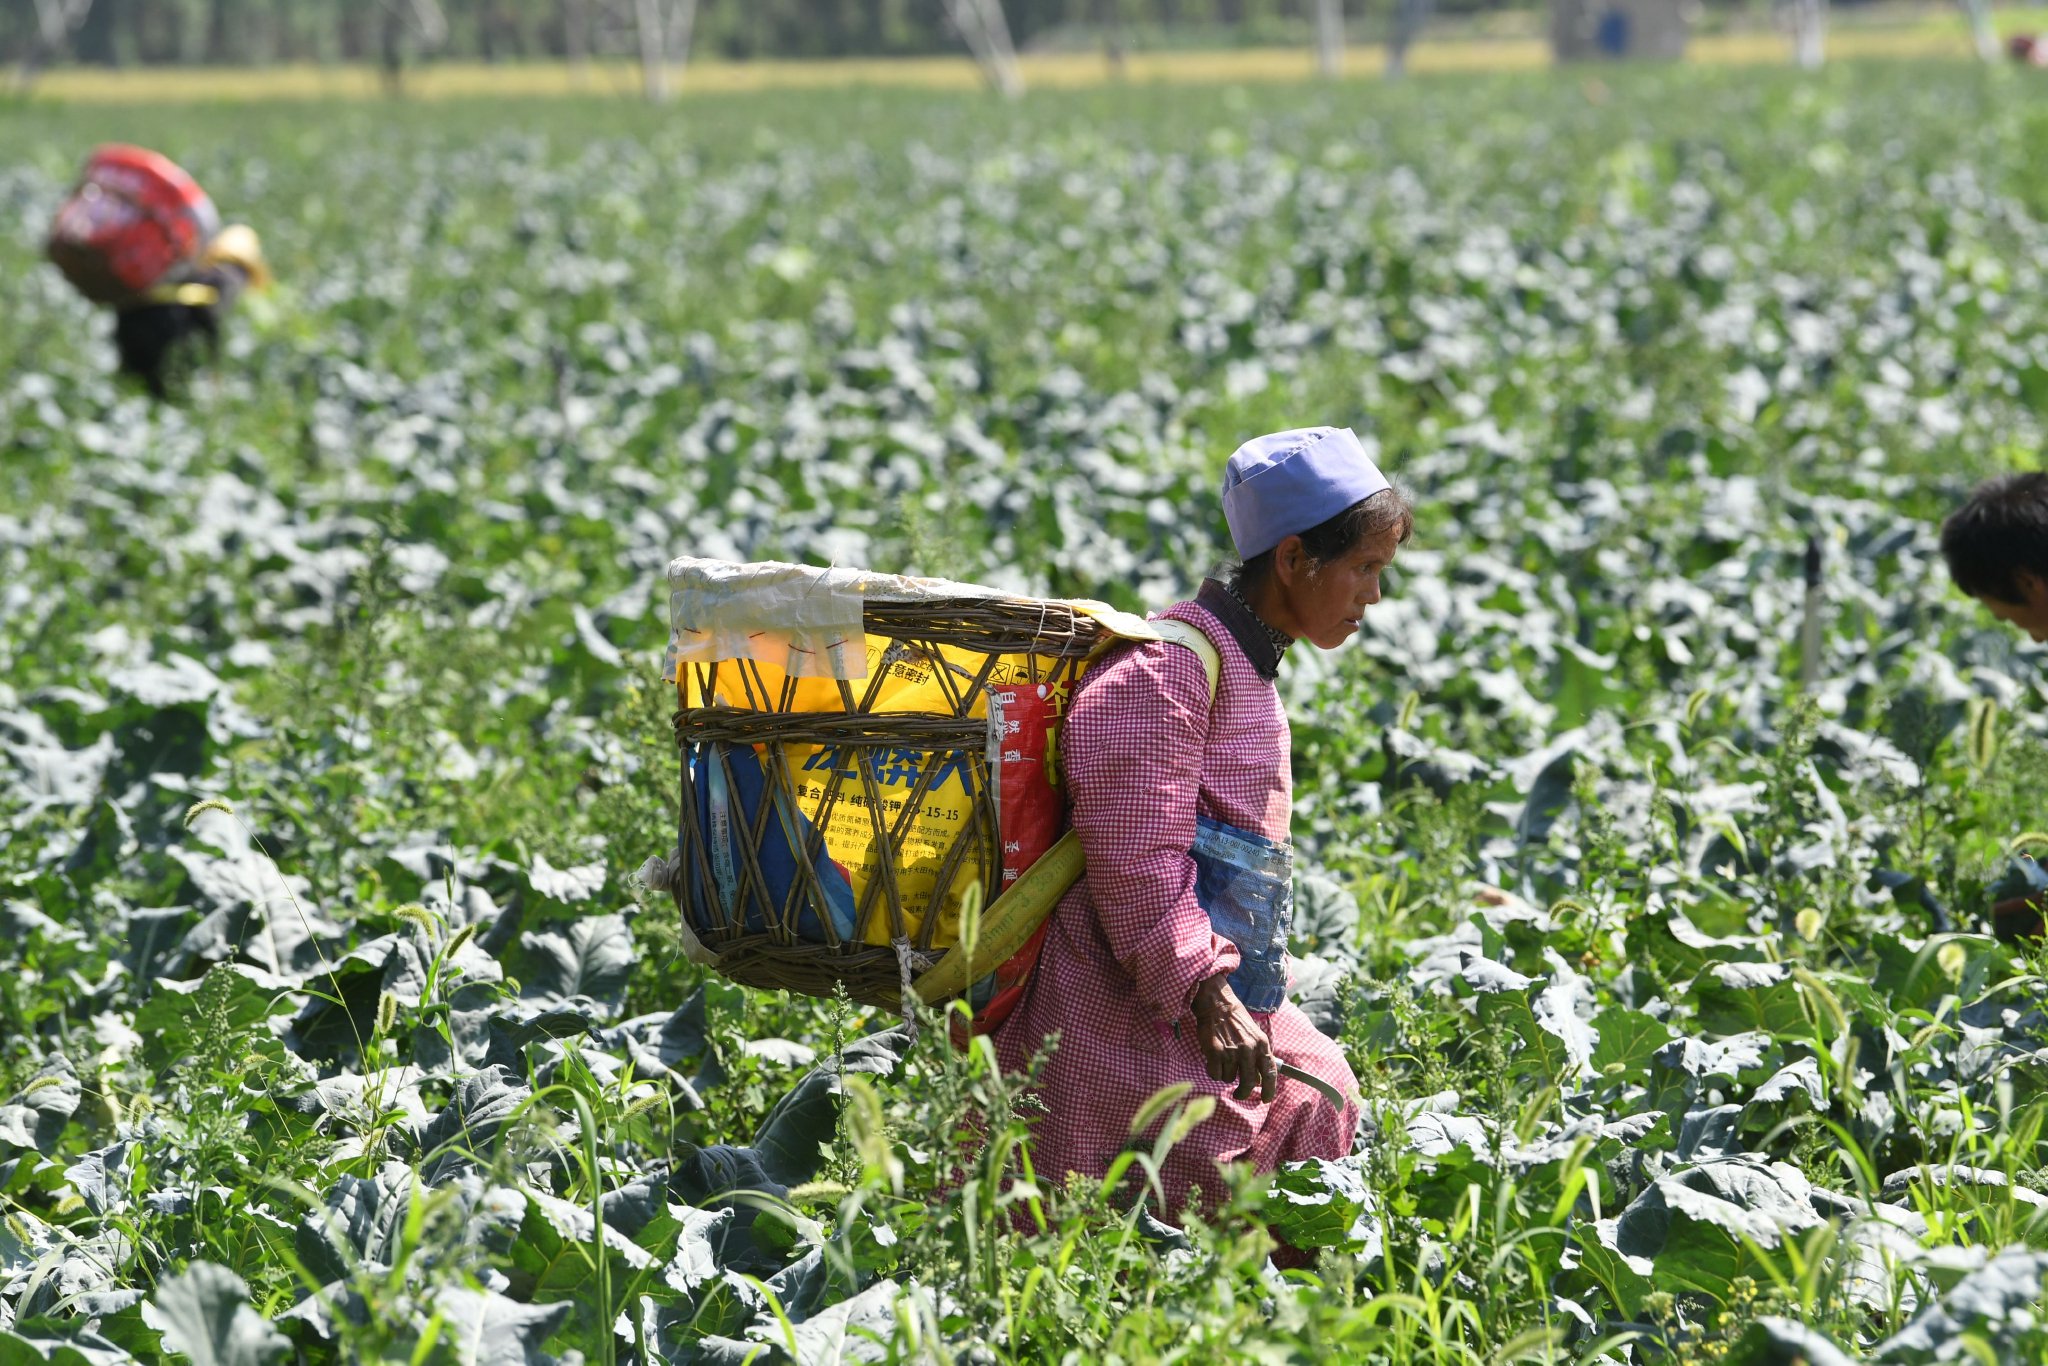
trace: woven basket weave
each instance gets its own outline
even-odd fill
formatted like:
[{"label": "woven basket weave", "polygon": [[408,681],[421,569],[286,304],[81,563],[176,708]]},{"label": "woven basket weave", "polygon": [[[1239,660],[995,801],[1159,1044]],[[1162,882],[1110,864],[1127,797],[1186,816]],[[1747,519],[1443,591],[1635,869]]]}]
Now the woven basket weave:
[{"label": "woven basket weave", "polygon": [[[744,705],[685,705],[673,718],[682,772],[675,874],[667,882],[685,924],[714,955],[719,973],[745,985],[830,997],[840,987],[854,1000],[875,1007],[901,1007],[916,977],[943,955],[933,941],[947,893],[976,882],[986,890],[999,885],[1001,867],[996,815],[987,761],[986,689],[1000,659],[1028,661],[1033,683],[1070,683],[1106,635],[1105,627],[1067,603],[984,595],[864,603],[864,631],[889,643],[885,660],[936,656],[940,645],[983,659],[970,678],[940,666],[946,711],[872,711],[888,665],[864,679],[838,681],[843,707],[837,712],[790,711],[790,686],[772,689],[760,666],[745,658],[679,665],[685,696],[746,700]],[[831,745],[852,757],[852,771],[832,774],[786,897],[777,904],[754,853],[761,845],[773,804],[763,800],[750,828],[738,838],[732,911],[712,892],[711,852],[697,819],[699,776],[691,771],[690,748],[707,744],[757,745],[767,781],[785,789],[794,781],[781,746],[790,743]],[[954,763],[973,774],[970,817],[941,857],[927,912],[913,924],[893,875],[915,813],[934,777]],[[835,808],[864,809],[882,855],[857,904],[854,934],[845,939],[833,931],[812,866]],[[877,765],[901,750],[917,754],[922,778],[894,820],[883,814]],[[808,910],[825,929],[825,943],[798,934],[799,915]],[[887,926],[887,947],[868,942],[876,926]],[[722,750],[706,749],[715,762],[730,763]]]}]

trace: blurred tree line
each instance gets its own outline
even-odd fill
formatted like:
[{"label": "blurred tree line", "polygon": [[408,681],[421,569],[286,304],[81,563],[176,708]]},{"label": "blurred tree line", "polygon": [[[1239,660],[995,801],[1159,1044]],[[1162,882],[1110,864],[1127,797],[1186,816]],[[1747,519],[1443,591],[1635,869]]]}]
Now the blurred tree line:
[{"label": "blurred tree line", "polygon": [[[400,0],[89,0],[63,43],[73,61],[107,64],[264,64],[273,62],[380,62],[393,42],[410,35],[415,45],[454,60],[519,61],[634,52],[632,0],[437,0],[446,31],[418,45],[418,8]],[[947,0],[697,0],[695,5],[693,51],[727,59],[948,54],[960,50],[961,37],[950,21]],[[1308,42],[1317,0],[1002,0],[1002,9],[1018,47],[1189,44],[1203,46]],[[79,0],[0,0],[0,53],[20,56],[35,46],[52,6]],[[1377,31],[1390,21],[1398,0],[1341,0],[1347,22]],[[1438,0],[1438,12],[1499,8],[1500,0]]]}]

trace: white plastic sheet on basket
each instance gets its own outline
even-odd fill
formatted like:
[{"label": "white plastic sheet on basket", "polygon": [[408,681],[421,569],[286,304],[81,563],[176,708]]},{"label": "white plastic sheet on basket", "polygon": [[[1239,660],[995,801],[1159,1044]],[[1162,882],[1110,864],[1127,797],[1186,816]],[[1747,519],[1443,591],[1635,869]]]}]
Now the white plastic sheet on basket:
[{"label": "white plastic sheet on basket", "polygon": [[[870,601],[912,602],[979,597],[1010,597],[985,587],[943,579],[906,577],[845,568],[821,568],[774,562],[738,563],[684,556],[669,564],[671,637],[663,676],[673,682],[681,665],[743,658],[776,666],[792,677],[859,679],[866,676],[867,654],[863,610]],[[1120,635],[1140,639],[1156,638],[1143,619],[1094,601],[1065,602]]]}]

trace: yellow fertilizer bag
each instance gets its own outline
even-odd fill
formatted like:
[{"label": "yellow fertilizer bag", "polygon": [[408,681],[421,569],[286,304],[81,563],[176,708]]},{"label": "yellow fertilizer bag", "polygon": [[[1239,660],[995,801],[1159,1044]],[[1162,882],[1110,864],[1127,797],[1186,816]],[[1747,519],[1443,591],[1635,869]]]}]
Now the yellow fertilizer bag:
[{"label": "yellow fertilizer bag", "polygon": [[[989,902],[989,965],[1019,949],[1081,870],[1077,845],[1061,838],[1066,806],[1057,766],[1058,734],[1073,687],[1102,648],[1116,639],[1180,638],[1180,623],[1150,622],[1095,602],[1026,600],[969,584],[782,564],[738,564],[685,557],[670,565],[672,635],[665,675],[677,685],[682,787],[676,852],[665,882],[678,900],[693,955],[740,981],[822,993],[843,984],[858,997],[886,1000],[955,945],[968,901]],[[951,964],[940,979],[965,989],[964,964]],[[873,959],[871,989],[854,990],[864,959]]]},{"label": "yellow fertilizer bag", "polygon": [[[917,939],[952,850],[972,836],[979,795],[992,788],[1005,826],[1023,821],[1021,805],[1037,795],[1056,823],[1060,807],[1046,764],[1070,682],[1033,684],[1030,660],[999,656],[972,700],[964,696],[985,661],[968,651],[944,646],[915,651],[876,637],[867,643],[861,681],[848,693],[839,680],[791,676],[776,663],[756,661],[727,668],[713,693],[705,694],[710,674],[685,669],[678,687],[684,711],[737,707],[787,717],[867,716],[878,736],[907,721],[894,742],[868,742],[828,730],[820,740],[794,739],[748,746],[752,754],[698,752],[692,756],[702,782],[703,821],[714,849],[713,881],[723,901],[736,901],[740,854],[725,875],[714,848],[739,822],[759,821],[758,789],[772,785],[775,820],[761,823],[763,838],[752,851],[773,891],[787,892],[797,879],[794,863],[807,839],[818,847],[810,861],[835,937],[886,946],[894,937],[888,915],[858,916],[864,904],[882,905],[877,879],[886,879],[903,911],[908,934]],[[1022,727],[1020,685],[1032,694],[1036,773],[1005,772],[1000,752],[991,759],[985,743],[974,748],[924,748],[916,729],[916,718],[950,716],[964,701],[967,718],[986,727],[992,702]],[[988,886],[955,874],[948,882],[932,943],[950,944],[957,935],[960,904],[970,886]],[[1043,850],[1013,839],[1011,878]],[[799,932],[824,940],[824,929],[812,906]],[[1013,797],[1013,810],[1001,811],[1004,796]]]}]

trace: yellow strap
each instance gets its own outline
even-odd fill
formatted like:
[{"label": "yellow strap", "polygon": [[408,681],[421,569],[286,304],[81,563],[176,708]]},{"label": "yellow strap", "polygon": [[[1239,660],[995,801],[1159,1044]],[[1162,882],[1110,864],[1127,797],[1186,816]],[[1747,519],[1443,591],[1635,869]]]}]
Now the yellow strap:
[{"label": "yellow strap", "polygon": [[[985,972],[1003,964],[1024,946],[1086,869],[1084,857],[1077,835],[1069,830],[984,909],[972,961]],[[923,1003],[933,1005],[964,993],[974,980],[967,975],[974,968],[960,945],[956,944],[912,985]],[[1221,659],[1216,647],[1197,626],[1174,619],[1157,619],[1147,623],[1161,639],[1187,647],[1201,659],[1213,707],[1220,679]]]},{"label": "yellow strap", "polygon": [[[1078,837],[1069,830],[1019,876],[1015,882],[984,908],[972,961],[984,972],[1000,965],[1022,948],[1085,869],[1083,853]],[[915,992],[929,1006],[962,994],[970,986],[970,961],[958,943],[914,982]]]},{"label": "yellow strap", "polygon": [[1207,635],[1198,627],[1179,619],[1159,618],[1149,623],[1162,639],[1179,644],[1195,652],[1202,664],[1208,687],[1210,702],[1213,707],[1219,685],[1221,662],[1219,653]]},{"label": "yellow strap", "polygon": [[176,304],[191,307],[212,307],[219,302],[219,291],[212,286],[197,281],[158,285],[138,296],[136,305],[161,305]]}]

